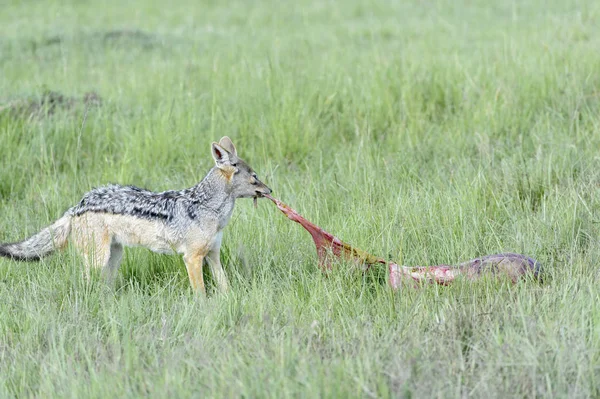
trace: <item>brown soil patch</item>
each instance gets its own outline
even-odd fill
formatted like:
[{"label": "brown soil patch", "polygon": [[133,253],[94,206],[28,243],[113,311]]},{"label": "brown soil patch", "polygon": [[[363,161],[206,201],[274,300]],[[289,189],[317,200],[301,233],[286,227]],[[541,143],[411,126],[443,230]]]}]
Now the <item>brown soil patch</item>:
[{"label": "brown soil patch", "polygon": [[13,100],[0,105],[0,115],[8,114],[14,117],[19,118],[47,117],[52,115],[61,110],[72,110],[83,105],[85,108],[101,106],[102,102],[101,97],[95,92],[87,92],[81,97],[70,97],[55,91],[46,91],[39,97]]}]

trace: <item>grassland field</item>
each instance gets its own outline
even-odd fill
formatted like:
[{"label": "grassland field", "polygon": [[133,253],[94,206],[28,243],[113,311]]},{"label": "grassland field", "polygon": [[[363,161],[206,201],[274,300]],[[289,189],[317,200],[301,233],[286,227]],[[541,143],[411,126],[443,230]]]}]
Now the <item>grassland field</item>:
[{"label": "grassland field", "polygon": [[544,283],[524,281],[514,285],[492,280],[393,292],[386,285],[385,269],[363,274],[341,263],[327,277],[318,271],[313,243],[299,226],[286,220],[270,202],[239,200],[225,233],[222,260],[232,288],[228,295],[193,296],[181,257],[153,254],[143,249],[128,249],[114,290],[95,277],[89,283],[83,277],[82,261],[71,249],[33,264],[0,259],[0,397],[76,398],[133,397],[224,397],[573,398],[600,397],[600,116],[600,2],[591,0],[499,1],[480,0],[382,1],[182,1],[172,4],[147,1],[7,1],[0,10],[0,241],[20,240],[52,222],[91,188],[112,182],[160,190],[185,188],[196,184],[212,166],[209,144],[226,134],[278,197],[327,230],[358,247],[406,265],[452,264],[482,255],[506,251],[525,253],[544,263]]}]

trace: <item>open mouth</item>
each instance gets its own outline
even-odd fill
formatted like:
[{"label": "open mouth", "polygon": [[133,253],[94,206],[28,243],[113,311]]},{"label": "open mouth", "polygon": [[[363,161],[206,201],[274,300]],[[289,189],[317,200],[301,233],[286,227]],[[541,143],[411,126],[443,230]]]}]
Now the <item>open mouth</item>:
[{"label": "open mouth", "polygon": [[255,196],[253,196],[254,207],[256,208],[257,206],[257,199],[265,197],[265,198],[274,199],[270,195],[257,191],[255,192]]},{"label": "open mouth", "polygon": [[256,190],[255,195],[253,198],[253,204],[256,209],[257,207],[257,202],[258,198],[263,197],[263,194],[257,191]]}]

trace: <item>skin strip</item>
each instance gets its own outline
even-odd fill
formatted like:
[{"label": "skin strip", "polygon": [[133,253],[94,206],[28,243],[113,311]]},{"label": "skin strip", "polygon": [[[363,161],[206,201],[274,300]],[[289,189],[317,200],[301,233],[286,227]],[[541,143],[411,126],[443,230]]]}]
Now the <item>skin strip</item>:
[{"label": "skin strip", "polygon": [[459,275],[469,280],[476,280],[487,274],[505,276],[515,284],[523,275],[530,275],[539,280],[541,269],[541,264],[528,256],[514,253],[505,253],[485,256],[468,261],[455,266],[445,265],[408,267],[389,262],[382,258],[372,255],[365,251],[351,246],[304,218],[299,213],[282,202],[269,195],[264,196],[270,200],[291,220],[297,222],[309,232],[315,244],[319,261],[319,265],[322,270],[330,270],[333,258],[338,257],[354,260],[367,270],[373,265],[380,264],[387,265],[389,274],[389,284],[393,289],[397,289],[404,285],[418,286],[424,283],[436,283],[442,285],[450,285]]}]

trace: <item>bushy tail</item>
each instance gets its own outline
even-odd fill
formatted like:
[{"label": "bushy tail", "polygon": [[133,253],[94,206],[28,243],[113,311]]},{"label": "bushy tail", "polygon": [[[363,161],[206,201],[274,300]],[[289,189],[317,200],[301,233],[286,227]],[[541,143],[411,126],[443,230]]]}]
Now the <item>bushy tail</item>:
[{"label": "bushy tail", "polygon": [[38,233],[22,241],[13,243],[0,244],[0,256],[6,257],[21,261],[36,261],[60,248],[64,247],[70,234],[71,226],[71,215],[64,215],[50,226],[46,227]]}]

